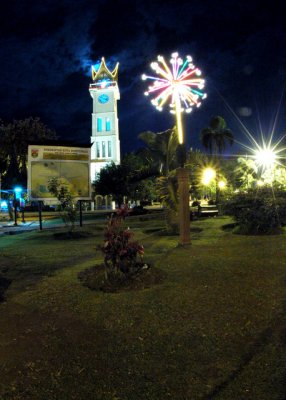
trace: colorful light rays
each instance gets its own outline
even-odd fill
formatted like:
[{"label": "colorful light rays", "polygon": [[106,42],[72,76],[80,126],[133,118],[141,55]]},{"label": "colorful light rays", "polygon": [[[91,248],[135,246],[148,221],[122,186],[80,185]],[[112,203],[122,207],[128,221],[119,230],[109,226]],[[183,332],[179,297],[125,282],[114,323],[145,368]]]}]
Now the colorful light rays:
[{"label": "colorful light rays", "polygon": [[185,60],[179,57],[179,53],[172,53],[170,61],[170,67],[166,62],[163,56],[158,56],[157,58],[158,62],[151,62],[151,68],[156,72],[157,76],[152,76],[142,75],[142,80],[154,80],[154,82],[144,94],[147,96],[154,95],[151,103],[161,112],[168,102],[169,104],[170,112],[175,114],[176,116],[179,143],[183,143],[183,132],[181,118],[181,113],[185,111],[187,113],[191,112],[193,107],[199,107],[201,104],[201,100],[206,98],[208,96],[201,90],[204,89],[205,81],[201,76],[201,71],[193,64],[191,56],[186,56]]}]

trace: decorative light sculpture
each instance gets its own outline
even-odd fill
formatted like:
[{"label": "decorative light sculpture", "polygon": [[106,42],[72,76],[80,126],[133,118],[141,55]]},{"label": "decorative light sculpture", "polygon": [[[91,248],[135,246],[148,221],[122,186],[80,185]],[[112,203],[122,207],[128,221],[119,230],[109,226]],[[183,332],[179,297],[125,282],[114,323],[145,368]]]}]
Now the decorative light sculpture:
[{"label": "decorative light sculpture", "polygon": [[142,79],[145,80],[149,79],[154,81],[153,83],[144,94],[147,96],[154,95],[151,102],[159,111],[162,111],[165,105],[169,102],[170,112],[176,115],[176,122],[178,134],[178,140],[181,145],[184,141],[181,117],[182,112],[190,113],[193,107],[199,107],[201,104],[201,100],[207,97],[206,93],[203,92],[205,81],[201,76],[201,71],[193,64],[191,56],[186,56],[185,60],[179,57],[179,54],[176,52],[171,55],[170,64],[169,66],[162,55],[157,57],[158,62],[151,62],[151,68],[156,72],[157,76],[152,76],[142,75]]}]

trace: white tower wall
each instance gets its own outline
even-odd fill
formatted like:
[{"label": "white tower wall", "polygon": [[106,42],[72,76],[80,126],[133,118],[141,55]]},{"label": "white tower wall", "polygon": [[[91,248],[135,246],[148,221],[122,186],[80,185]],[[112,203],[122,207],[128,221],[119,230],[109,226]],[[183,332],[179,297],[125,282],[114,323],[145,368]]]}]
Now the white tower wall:
[{"label": "white tower wall", "polygon": [[119,125],[117,113],[117,102],[120,97],[117,82],[113,81],[106,85],[102,85],[99,83],[91,84],[89,89],[93,102],[92,125],[92,130],[91,141],[92,145],[91,150],[91,181],[94,181],[96,174],[111,161],[119,165],[120,159]]}]

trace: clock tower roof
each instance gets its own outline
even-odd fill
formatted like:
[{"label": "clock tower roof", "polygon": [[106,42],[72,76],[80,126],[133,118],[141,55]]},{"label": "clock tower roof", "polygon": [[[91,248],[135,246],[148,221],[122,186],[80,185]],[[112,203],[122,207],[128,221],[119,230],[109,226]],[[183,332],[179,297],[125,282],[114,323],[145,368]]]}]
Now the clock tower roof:
[{"label": "clock tower roof", "polygon": [[115,81],[117,82],[118,78],[118,71],[119,63],[117,63],[113,71],[110,71],[106,65],[104,57],[102,57],[101,62],[97,70],[92,66],[92,78],[94,82],[97,82],[102,80],[106,80]]}]

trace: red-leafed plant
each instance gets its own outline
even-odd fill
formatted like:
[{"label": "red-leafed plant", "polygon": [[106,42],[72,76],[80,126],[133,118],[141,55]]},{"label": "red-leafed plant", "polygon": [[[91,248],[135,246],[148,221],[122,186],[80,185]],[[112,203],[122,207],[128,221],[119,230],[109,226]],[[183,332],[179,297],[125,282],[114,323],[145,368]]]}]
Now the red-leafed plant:
[{"label": "red-leafed plant", "polygon": [[116,214],[112,215],[108,220],[104,235],[104,244],[100,248],[104,255],[104,262],[106,269],[107,278],[115,274],[120,274],[120,272],[124,274],[131,274],[138,271],[141,266],[144,253],[144,247],[135,241],[132,241],[133,234],[129,228],[124,228],[123,221],[127,213],[127,209],[123,208],[118,210]]}]

